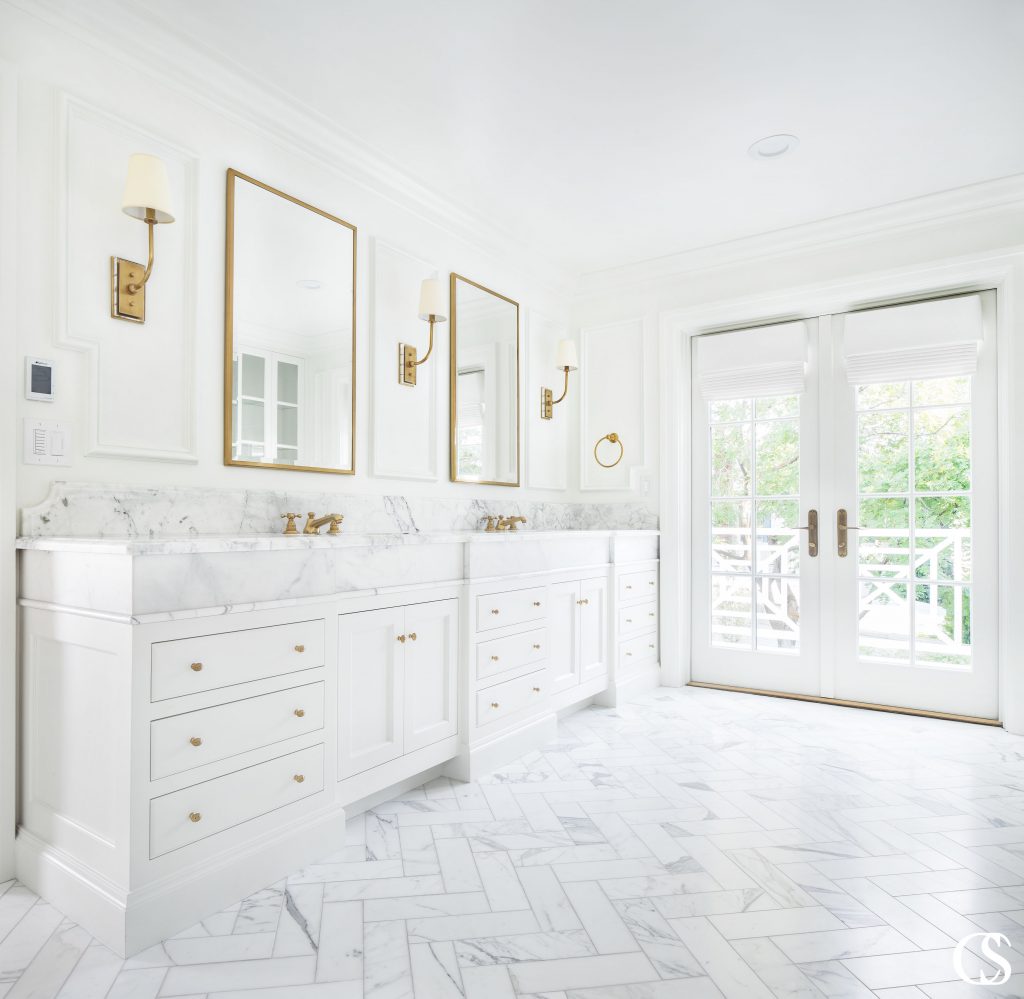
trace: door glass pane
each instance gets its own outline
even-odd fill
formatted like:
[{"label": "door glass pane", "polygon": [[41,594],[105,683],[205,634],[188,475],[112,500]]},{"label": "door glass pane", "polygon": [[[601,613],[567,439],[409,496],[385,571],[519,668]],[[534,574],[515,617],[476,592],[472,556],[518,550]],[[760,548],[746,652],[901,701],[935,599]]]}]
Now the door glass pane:
[{"label": "door glass pane", "polygon": [[964,669],[971,666],[971,470],[970,378],[959,377],[859,387],[857,391],[858,419],[858,531],[851,532],[851,542],[856,549],[860,589],[858,620],[861,659]]},{"label": "door glass pane", "polygon": [[297,364],[286,362],[279,362],[277,368],[278,383],[277,388],[279,402],[298,404],[298,383],[299,369]]},{"label": "door glass pane", "polygon": [[265,360],[262,356],[247,354],[242,354],[242,394],[246,396],[260,399],[264,398],[265,390]]},{"label": "door glass pane", "polygon": [[709,403],[711,558],[711,643],[716,646],[793,654],[799,651],[799,582],[801,545],[799,492],[800,472],[799,395],[791,395]]}]

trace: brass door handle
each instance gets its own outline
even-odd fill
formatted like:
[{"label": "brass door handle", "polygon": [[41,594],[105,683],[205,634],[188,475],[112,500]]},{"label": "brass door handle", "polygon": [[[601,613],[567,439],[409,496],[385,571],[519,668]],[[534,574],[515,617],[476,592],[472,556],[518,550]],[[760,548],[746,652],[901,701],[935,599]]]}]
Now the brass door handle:
[{"label": "brass door handle", "polygon": [[202,739],[199,737],[192,737],[189,741],[193,747],[200,747],[202,744]]},{"label": "brass door handle", "polygon": [[201,814],[197,812],[191,812],[188,816],[189,820],[193,823],[198,823],[201,819]]},{"label": "brass door handle", "polygon": [[808,524],[804,526],[796,528],[798,530],[804,530],[808,531],[808,555],[813,558],[818,556],[818,511],[811,508],[808,512]]},{"label": "brass door handle", "polygon": [[203,668],[203,662],[193,662],[190,666],[191,670],[195,672],[200,672]]},{"label": "brass door handle", "polygon": [[303,708],[298,708],[294,710],[294,715],[299,718],[305,717],[305,712]]},{"label": "brass door handle", "polygon": [[848,531],[855,530],[860,530],[860,527],[848,525],[848,514],[846,509],[842,508],[837,510],[836,524],[837,526],[837,553],[839,557],[843,558],[847,557],[849,552],[848,539]]}]

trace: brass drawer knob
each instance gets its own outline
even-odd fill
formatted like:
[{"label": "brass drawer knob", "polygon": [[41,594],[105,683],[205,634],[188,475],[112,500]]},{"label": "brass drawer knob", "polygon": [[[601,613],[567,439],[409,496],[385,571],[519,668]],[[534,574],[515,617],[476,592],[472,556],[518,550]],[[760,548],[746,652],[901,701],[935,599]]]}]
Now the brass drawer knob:
[{"label": "brass drawer knob", "polygon": [[193,823],[198,823],[202,817],[200,813],[196,812],[190,812],[188,816],[189,820]]},{"label": "brass drawer knob", "polygon": [[653,644],[649,644],[649,648],[653,650],[654,648],[655,650],[655,645]]},{"label": "brass drawer knob", "polygon": [[629,651],[627,651],[626,654],[627,657],[632,657],[633,653]]},{"label": "brass drawer knob", "polygon": [[408,636],[409,640],[416,641],[417,639],[417,633],[413,632],[411,632]]},{"label": "brass drawer knob", "polygon": [[626,623],[633,623],[632,619],[626,619]]},{"label": "brass drawer knob", "polygon": [[199,737],[192,737],[189,741],[193,747],[200,747],[203,740]]},{"label": "brass drawer knob", "polygon": [[493,655],[489,658],[494,662],[498,662],[499,660],[499,656],[495,655]]},{"label": "brass drawer knob", "polygon": [[653,618],[656,616],[655,612],[649,612],[648,616],[652,618]]},{"label": "brass drawer knob", "polygon": [[305,712],[303,708],[298,708],[294,710],[294,715],[299,718],[305,717]]},{"label": "brass drawer knob", "polygon": [[406,636],[404,635],[398,635],[396,640],[400,643],[404,644],[406,641]]},{"label": "brass drawer knob", "polygon": [[193,662],[190,666],[191,670],[195,672],[200,672],[203,668],[203,662]]},{"label": "brass drawer knob", "polygon": [[492,615],[499,615],[500,611],[499,609],[492,609],[491,612]]},{"label": "brass drawer knob", "polygon": [[542,648],[540,644],[533,644],[533,649],[538,651]]},{"label": "brass drawer knob", "polygon": [[625,587],[626,590],[630,590],[632,589],[632,585],[631,584],[627,584]]},{"label": "brass drawer knob", "polygon": [[542,605],[540,601],[533,601],[533,606],[538,608]]},{"label": "brass drawer knob", "polygon": [[293,779],[296,783],[300,783],[300,784],[304,782],[304,774],[294,774]]},{"label": "brass drawer knob", "polygon": [[500,706],[498,702],[491,702],[490,706],[492,709],[496,709]]},{"label": "brass drawer knob", "polygon": [[655,586],[655,581],[649,581],[648,584],[650,586]]},{"label": "brass drawer knob", "polygon": [[541,693],[541,688],[536,686],[532,688],[533,692],[537,693]]},{"label": "brass drawer knob", "polygon": [[304,653],[305,648],[304,644],[298,644],[294,646],[294,651],[298,653]]}]

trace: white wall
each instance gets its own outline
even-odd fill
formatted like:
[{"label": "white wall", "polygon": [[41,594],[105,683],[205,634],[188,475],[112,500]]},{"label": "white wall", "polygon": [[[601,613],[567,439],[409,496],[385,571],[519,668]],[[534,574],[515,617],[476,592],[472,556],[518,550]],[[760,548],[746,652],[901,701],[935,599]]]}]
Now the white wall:
[{"label": "white wall", "polygon": [[[17,499],[20,506],[38,502],[54,479],[266,489],[295,488],[299,475],[311,491],[443,494],[468,498],[508,494],[504,489],[448,483],[448,324],[438,327],[438,344],[415,390],[397,384],[397,343],[406,339],[425,349],[428,326],[415,317],[420,277],[455,270],[522,303],[524,425],[532,403],[530,331],[566,325],[569,298],[566,278],[527,248],[514,246],[483,222],[408,182],[300,112],[274,117],[274,104],[213,67],[147,38],[145,50],[129,54],[49,13],[46,22],[0,0],[0,57],[16,66],[19,88],[19,282],[16,363],[29,353],[57,361],[55,404],[18,401],[18,415],[65,420],[73,429],[74,451],[70,469],[17,465]],[[225,467],[222,460],[225,170],[232,166],[358,226],[356,477]],[[177,210],[175,223],[156,228],[156,269],[147,291],[147,322],[141,326],[109,318],[108,258],[112,254],[145,259],[146,227],[120,213],[120,199],[128,153],[154,151],[168,163]],[[522,499],[576,499],[563,467],[570,422],[563,419],[529,431],[547,435],[530,447],[523,429]]]}]

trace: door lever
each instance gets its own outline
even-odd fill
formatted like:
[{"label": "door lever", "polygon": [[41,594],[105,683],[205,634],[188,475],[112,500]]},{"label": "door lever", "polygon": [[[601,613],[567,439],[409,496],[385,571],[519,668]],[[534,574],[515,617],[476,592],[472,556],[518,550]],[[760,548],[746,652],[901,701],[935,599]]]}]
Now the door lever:
[{"label": "door lever", "polygon": [[848,525],[848,515],[847,510],[840,507],[837,511],[836,523],[837,527],[837,553],[839,557],[844,558],[848,556],[848,531],[861,529],[859,527]]},{"label": "door lever", "polygon": [[813,558],[818,556],[818,511],[814,509],[810,509],[807,516],[808,524],[796,529],[808,531],[808,540],[807,545],[808,555]]}]

